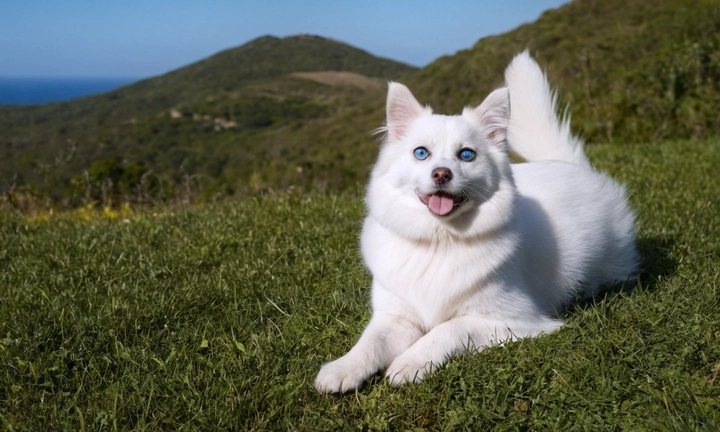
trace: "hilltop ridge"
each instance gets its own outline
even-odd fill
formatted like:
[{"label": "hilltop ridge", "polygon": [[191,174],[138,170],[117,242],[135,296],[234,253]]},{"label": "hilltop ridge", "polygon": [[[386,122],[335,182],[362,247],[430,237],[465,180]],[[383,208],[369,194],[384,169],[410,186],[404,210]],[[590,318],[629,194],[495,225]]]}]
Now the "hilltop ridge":
[{"label": "hilltop ridge", "polygon": [[77,121],[92,115],[102,121],[113,118],[125,120],[152,112],[168,109],[176,104],[236,91],[254,82],[265,82],[296,72],[339,71],[351,72],[375,78],[394,79],[417,69],[399,62],[374,56],[361,49],[321,36],[302,34],[283,38],[268,35],[256,38],[240,46],[221,51],[197,62],[158,76],[146,79],[110,92],[69,101],[36,106],[16,107],[0,106],[0,126],[12,128],[22,124],[25,118],[32,118],[35,126],[44,120]]}]

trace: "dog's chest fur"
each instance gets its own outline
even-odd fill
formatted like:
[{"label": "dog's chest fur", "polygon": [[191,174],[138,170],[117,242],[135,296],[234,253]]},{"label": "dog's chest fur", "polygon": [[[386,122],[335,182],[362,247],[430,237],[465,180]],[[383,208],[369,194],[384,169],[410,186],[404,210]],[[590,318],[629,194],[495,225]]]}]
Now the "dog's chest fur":
[{"label": "dog's chest fur", "polygon": [[482,287],[494,277],[513,253],[516,242],[512,237],[501,234],[472,240],[462,240],[444,236],[428,241],[418,241],[405,239],[382,226],[370,216],[365,223],[362,236],[362,248],[365,261],[375,280],[374,290],[383,289],[401,301],[396,308],[413,313],[415,319],[425,327],[430,328],[464,312],[467,308],[481,306]]}]

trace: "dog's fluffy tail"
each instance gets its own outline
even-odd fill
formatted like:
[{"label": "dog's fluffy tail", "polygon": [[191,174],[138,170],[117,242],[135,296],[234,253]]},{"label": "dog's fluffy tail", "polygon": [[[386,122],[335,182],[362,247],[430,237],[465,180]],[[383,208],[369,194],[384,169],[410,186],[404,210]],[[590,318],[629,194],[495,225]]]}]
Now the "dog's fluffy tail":
[{"label": "dog's fluffy tail", "polygon": [[529,161],[542,160],[558,160],[590,166],[583,149],[583,142],[571,134],[569,116],[559,119],[556,113],[557,107],[557,97],[550,87],[545,75],[526,50],[514,58],[506,70],[505,77],[510,96],[510,119],[507,134],[507,141],[511,150]]}]

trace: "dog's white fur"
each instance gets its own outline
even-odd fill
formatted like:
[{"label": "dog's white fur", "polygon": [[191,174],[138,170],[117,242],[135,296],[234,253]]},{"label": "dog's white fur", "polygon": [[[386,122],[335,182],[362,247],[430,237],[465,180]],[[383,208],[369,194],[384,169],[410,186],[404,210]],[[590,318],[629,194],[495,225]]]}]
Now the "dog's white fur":
[{"label": "dog's white fur", "polygon": [[[360,386],[367,378],[383,368],[392,386],[421,381],[425,375],[467,349],[479,349],[513,339],[552,332],[562,325],[556,314],[580,291],[591,297],[601,285],[630,280],[637,276],[638,258],[635,246],[634,218],[623,187],[602,173],[594,171],[584,153],[582,142],[571,134],[567,119],[561,122],[556,115],[556,99],[537,63],[525,52],[516,56],[506,71],[506,87],[494,91],[478,108],[466,108],[460,116],[441,116],[420,105],[405,86],[391,82],[388,91],[386,137],[371,176],[366,199],[368,211],[361,238],[362,253],[372,276],[372,318],[356,345],[344,356],[322,366],[314,386],[324,393],[346,392]],[[420,199],[442,191],[457,198],[451,214],[440,216]],[[450,170],[453,178],[443,185],[432,179],[432,171],[439,167]],[[529,162],[510,165],[508,147]],[[477,156],[470,162],[459,159],[460,149],[471,149]],[[413,154],[417,147],[427,148],[430,157],[419,161]]]}]

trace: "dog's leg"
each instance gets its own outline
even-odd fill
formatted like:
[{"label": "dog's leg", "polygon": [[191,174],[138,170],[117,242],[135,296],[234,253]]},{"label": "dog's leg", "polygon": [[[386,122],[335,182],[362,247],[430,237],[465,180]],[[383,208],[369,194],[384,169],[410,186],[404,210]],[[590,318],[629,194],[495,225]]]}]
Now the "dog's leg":
[{"label": "dog's leg", "polygon": [[488,346],[500,344],[513,339],[545,333],[549,333],[560,327],[561,322],[550,318],[538,317],[531,321],[523,321],[511,320],[505,321],[479,316],[463,316],[445,322],[437,326],[420,339],[403,353],[392,361],[385,374],[388,378],[391,385],[398,386],[410,382],[421,382],[426,374],[436,370],[451,358],[467,350],[480,350]]},{"label": "dog's leg", "polygon": [[385,367],[397,356],[405,351],[422,336],[422,331],[405,318],[378,311],[374,315],[355,346],[344,356],[334,361],[323,365],[315,381],[315,386],[321,393],[344,393],[359,387],[365,380],[381,369]]}]

